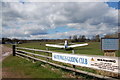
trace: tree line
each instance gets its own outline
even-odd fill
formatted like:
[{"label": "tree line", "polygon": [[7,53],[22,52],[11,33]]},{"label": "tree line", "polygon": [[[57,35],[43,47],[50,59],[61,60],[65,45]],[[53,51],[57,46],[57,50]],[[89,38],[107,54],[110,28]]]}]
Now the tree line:
[{"label": "tree line", "polygon": [[99,42],[100,40],[100,35],[96,35],[91,38],[91,39],[86,37],[85,35],[78,35],[80,36],[76,35],[72,35],[74,36],[69,36],[69,40],[71,40],[71,42],[87,42],[92,41]]},{"label": "tree line", "polygon": [[[15,39],[6,38],[2,38],[2,42],[1,40],[0,43],[4,44],[15,43],[19,43],[19,44],[23,43],[36,42],[63,42],[67,39],[38,39],[28,40],[24,40],[13,38]],[[97,35],[93,35],[92,38],[89,38],[84,35],[77,35],[69,36],[69,38],[67,40],[71,42],[91,42],[89,41],[94,42],[100,42],[100,40],[101,38],[99,34]],[[115,33],[113,34],[108,34],[103,36],[103,38],[119,38],[120,40],[120,33]]]},{"label": "tree line", "polygon": [[[101,37],[98,33],[97,35],[93,35],[92,38],[88,38],[84,35],[77,35],[69,36],[69,40],[72,42],[90,42],[88,41],[96,42],[100,42]],[[120,33],[114,32],[116,33],[108,34],[105,35],[101,38],[119,38],[120,40]]]}]

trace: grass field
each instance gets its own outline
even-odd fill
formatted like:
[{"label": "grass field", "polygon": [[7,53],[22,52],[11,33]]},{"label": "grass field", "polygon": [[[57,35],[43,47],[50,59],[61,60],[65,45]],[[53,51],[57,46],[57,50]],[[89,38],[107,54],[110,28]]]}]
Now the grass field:
[{"label": "grass field", "polygon": [[[87,55],[85,54],[90,55],[104,55],[104,53],[101,49],[100,42],[89,42],[89,45],[87,46],[82,47],[78,47],[74,48],[75,52],[75,54],[84,54]],[[44,42],[39,43],[41,42],[34,42],[32,43],[25,43],[17,45],[17,46],[22,47],[32,48],[41,49],[45,50],[46,48],[46,47]],[[61,52],[68,53],[72,53],[72,50],[67,50],[56,48],[49,47],[47,48],[51,51]],[[116,51],[116,56],[120,56],[120,54],[117,53],[120,51]],[[53,42],[52,44],[57,44]],[[79,42],[78,44],[80,44]]]},{"label": "grass field", "polygon": [[[73,74],[71,71],[64,70],[59,68],[56,68],[47,64],[45,64],[41,62],[32,63],[31,61],[28,61],[24,59],[20,58],[16,56],[13,57],[12,55],[8,57],[3,61],[2,68],[3,66],[3,71],[4,75],[3,73],[3,78],[50,78],[48,79],[52,78],[50,79],[61,78],[69,78],[73,79],[71,78],[76,78],[76,77],[82,79],[90,80],[94,80],[94,78],[86,75],[80,74],[82,75],[78,74],[75,76]],[[6,72],[6,76],[4,76],[5,74]]]},{"label": "grass field", "polygon": [[[25,77],[30,78],[55,78],[62,77],[62,74],[58,72],[51,71],[50,68],[47,67],[47,69],[41,66],[42,63],[38,62],[40,63],[34,63],[36,64],[31,63],[31,62],[21,58],[10,56],[4,60],[3,63],[3,70],[6,69],[8,70],[8,72],[11,72],[12,76],[8,76],[10,75],[7,73],[8,74],[7,78],[12,78],[10,77],[15,78],[15,77],[18,78],[20,77],[21,78],[27,78]],[[19,76],[17,75],[15,74],[19,74]],[[7,77],[2,76],[5,78]]]},{"label": "grass field", "polygon": [[[17,73],[22,75],[20,76],[31,78],[31,77],[34,78],[71,78],[71,74],[68,73],[68,70],[67,72],[60,69],[59,71],[57,67],[57,70],[53,69],[53,66],[48,65],[48,64],[43,67],[44,66],[40,66],[44,63],[40,62],[37,62],[33,65],[34,64],[29,61],[27,61],[23,59],[17,57],[13,57],[11,56],[9,57],[3,61],[3,68],[9,68],[9,70],[13,73]],[[100,48],[100,43],[98,42],[90,42],[88,46],[74,48],[75,52],[75,54],[80,54],[95,55],[104,55],[103,51]],[[34,42],[32,43],[27,43],[19,44],[16,46],[21,47],[25,47],[30,48],[41,49],[46,50],[45,43],[43,42],[39,43],[41,42]],[[84,71],[91,72],[96,74],[100,74],[101,73],[97,73],[96,70],[91,69],[78,66],[76,66],[76,68]],[[61,52],[68,53],[72,53],[72,51],[70,50],[66,50],[62,49],[54,48],[49,47],[49,50],[52,51]],[[66,66],[71,67],[72,67],[72,65],[64,63],[57,62],[49,60],[52,62]],[[94,79],[87,76],[82,75],[82,76],[79,75],[80,78],[83,78]],[[39,52],[35,52],[35,53],[43,55],[47,55],[45,53]],[[41,58],[39,59],[48,60],[45,58]],[[10,45],[5,45],[10,47],[12,46]],[[116,54],[118,56],[119,56],[117,51]],[[55,44],[54,42],[51,44]],[[51,55],[52,54],[48,55],[51,56]],[[27,51],[26,49],[25,51]],[[19,72],[21,73],[18,73]]]}]

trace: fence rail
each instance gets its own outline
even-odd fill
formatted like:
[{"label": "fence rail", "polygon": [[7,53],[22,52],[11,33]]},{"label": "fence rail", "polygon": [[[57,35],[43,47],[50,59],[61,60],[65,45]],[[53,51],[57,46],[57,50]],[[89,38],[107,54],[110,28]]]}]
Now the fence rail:
[{"label": "fence rail", "polygon": [[33,49],[21,47],[16,47],[16,49],[22,49],[27,50],[36,51],[48,53],[52,53],[53,51],[41,50],[37,49]]},{"label": "fence rail", "polygon": [[52,57],[42,55],[33,53],[20,50],[17,50],[18,53],[23,53],[30,54],[36,56],[47,58],[52,59]]},{"label": "fence rail", "polygon": [[[51,62],[50,62],[47,60],[43,60],[39,58],[33,57],[36,56],[46,58],[51,59],[53,58],[48,56],[37,54],[34,53],[21,50],[17,50],[20,49],[29,50],[33,51],[37,51],[47,53],[51,53],[54,51],[41,50],[37,49],[25,48],[21,47],[17,47],[13,46],[13,56],[17,55],[18,56],[22,56],[22,57],[31,59],[36,61],[40,61],[46,63],[47,63],[53,66],[65,69],[75,72],[84,74],[98,78],[112,80],[119,80],[114,78],[113,78],[101,75],[96,74],[89,72],[83,71],[78,69],[65,66],[61,65]],[[29,54],[31,55],[26,55]],[[32,55],[34,56],[29,56]]]}]

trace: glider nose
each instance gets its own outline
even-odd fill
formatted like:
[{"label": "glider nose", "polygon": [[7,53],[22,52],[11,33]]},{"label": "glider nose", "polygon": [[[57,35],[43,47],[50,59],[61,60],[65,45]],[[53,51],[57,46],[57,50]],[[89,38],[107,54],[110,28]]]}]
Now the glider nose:
[{"label": "glider nose", "polygon": [[65,45],[65,48],[67,48],[67,45]]}]

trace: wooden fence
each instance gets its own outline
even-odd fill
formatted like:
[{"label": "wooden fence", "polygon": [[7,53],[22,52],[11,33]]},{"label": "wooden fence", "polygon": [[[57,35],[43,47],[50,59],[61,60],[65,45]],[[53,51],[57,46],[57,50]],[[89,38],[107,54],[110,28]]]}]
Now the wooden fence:
[{"label": "wooden fence", "polygon": [[38,61],[46,63],[51,65],[57,67],[64,69],[65,69],[75,72],[84,74],[98,78],[102,79],[115,80],[119,80],[117,79],[106,76],[96,74],[89,72],[83,71],[75,68],[75,65],[73,65],[73,68],[71,67],[64,66],[59,64],[53,63],[55,62],[51,62],[48,60],[44,60],[36,57],[39,57],[44,58],[52,60],[52,57],[50,56],[38,54],[32,52],[28,52],[27,50],[39,52],[43,52],[46,53],[51,54],[54,52],[52,51],[43,50],[35,49],[20,47],[16,47],[14,44],[13,46],[13,56],[17,56],[22,57],[24,58],[33,60],[33,62]]}]

